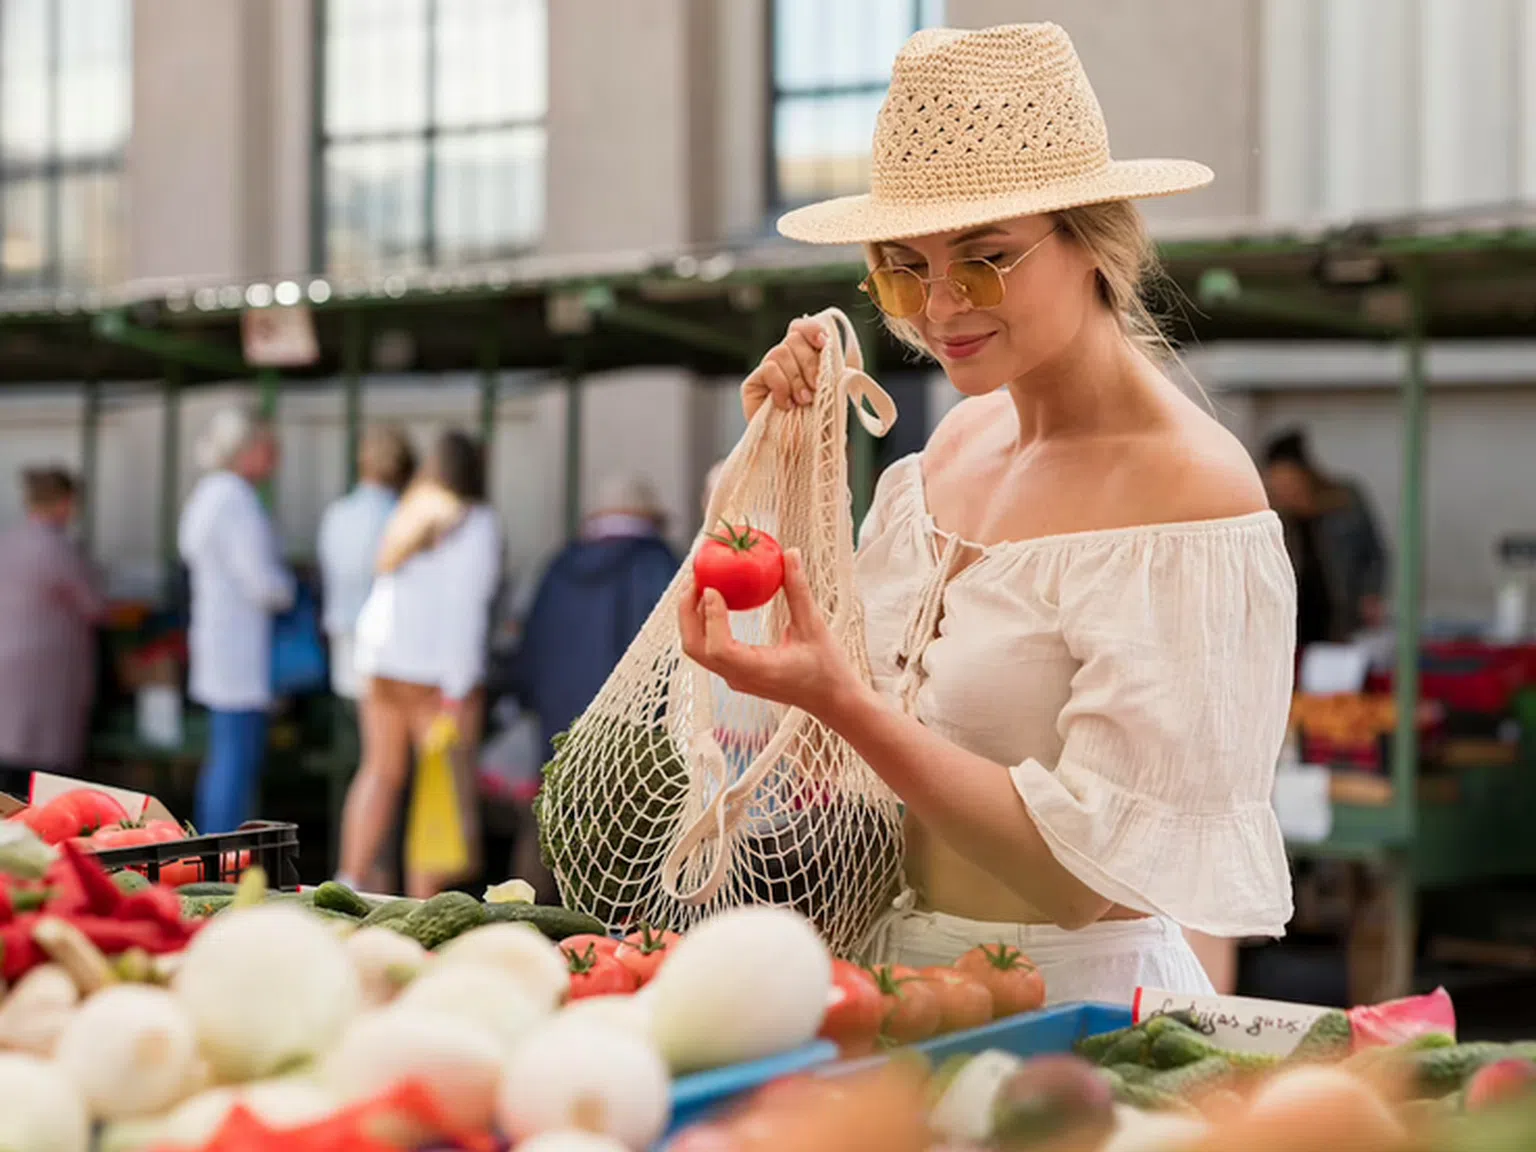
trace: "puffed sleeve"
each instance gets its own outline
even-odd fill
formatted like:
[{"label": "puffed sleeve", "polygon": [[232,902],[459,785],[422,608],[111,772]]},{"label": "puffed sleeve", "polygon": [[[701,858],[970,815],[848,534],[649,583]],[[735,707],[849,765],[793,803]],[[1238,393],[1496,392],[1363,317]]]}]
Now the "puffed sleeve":
[{"label": "puffed sleeve", "polygon": [[1118,903],[1215,936],[1281,936],[1293,910],[1287,860],[1271,797],[1275,766],[1285,735],[1294,677],[1295,583],[1277,519],[1267,514],[1168,530],[1110,536],[1073,557],[1060,576],[1060,615],[1063,638],[1079,666],[1059,721],[1062,750],[1054,766],[1030,759],[1010,769],[1014,783],[1058,862],[1093,890]]}]

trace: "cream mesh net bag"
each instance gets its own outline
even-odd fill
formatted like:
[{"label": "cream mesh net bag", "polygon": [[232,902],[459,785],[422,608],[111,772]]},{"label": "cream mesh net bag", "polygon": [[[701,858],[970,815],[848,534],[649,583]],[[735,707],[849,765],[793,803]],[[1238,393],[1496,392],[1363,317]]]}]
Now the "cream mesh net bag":
[{"label": "cream mesh net bag", "polygon": [[[558,741],[536,803],[542,853],[567,907],[589,913],[615,930],[639,919],[681,931],[718,910],[747,903],[792,906],[814,922],[836,954],[855,953],[896,891],[904,848],[897,799],[842,738],[804,712],[734,692],[683,655],[676,620],[692,566],[692,553],[593,702]],[[895,420],[894,403],[863,370],[854,328],[842,312],[831,308],[815,317],[828,331],[814,404],[785,413],[765,403],[726,462],[706,516],[706,526],[749,523],[801,552],[813,596],[860,675],[869,680],[863,619],[853,580],[854,533],[848,489],[845,406],[851,402],[866,429],[881,437]],[[733,632],[742,643],[774,644],[788,622],[781,594],[760,610],[731,615]]]}]

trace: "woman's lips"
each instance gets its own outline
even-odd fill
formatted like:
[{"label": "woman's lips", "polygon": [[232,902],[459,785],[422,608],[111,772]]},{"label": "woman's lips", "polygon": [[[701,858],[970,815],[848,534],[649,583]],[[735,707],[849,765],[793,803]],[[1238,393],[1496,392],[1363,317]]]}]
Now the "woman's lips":
[{"label": "woman's lips", "polygon": [[990,339],[992,333],[977,336],[959,337],[947,339],[940,337],[937,341],[940,350],[947,360],[961,360],[976,355]]}]

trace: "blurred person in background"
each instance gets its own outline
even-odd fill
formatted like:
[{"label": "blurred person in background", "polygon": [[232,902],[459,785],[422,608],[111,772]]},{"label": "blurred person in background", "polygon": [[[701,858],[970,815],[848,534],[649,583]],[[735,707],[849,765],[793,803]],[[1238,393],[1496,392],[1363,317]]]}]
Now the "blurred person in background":
[{"label": "blurred person in background", "polygon": [[[364,891],[386,891],[389,879],[379,874],[379,858],[400,808],[413,757],[420,756],[435,721],[444,714],[453,720],[459,738],[452,754],[461,828],[470,851],[470,874],[478,867],[479,831],[476,766],[483,717],[485,676],[491,609],[501,574],[501,533],[493,510],[487,504],[481,446],[461,431],[444,434],[388,521],[378,554],[376,578],[357,623],[355,660],[358,674],[366,680],[361,700],[362,760],[348,793],[343,813],[340,880]],[[409,895],[426,898],[468,877],[409,873],[405,886]]]},{"label": "blurred person in background", "polygon": [[675,575],[681,560],[663,536],[667,518],[649,481],[637,476],[610,476],[600,486],[584,518],[577,538],[560,549],[542,576],[526,619],[516,664],[514,693],[539,716],[546,761],[552,753],[551,738],[564,730],[588,705],[618,662]]},{"label": "blurred person in background", "polygon": [[356,623],[374,579],[380,544],[387,523],[415,468],[415,456],[404,431],[394,425],[371,427],[359,445],[358,482],[352,490],[327,507],[320,524],[317,547],[325,604],[324,625],[329,641],[332,689],[340,699],[356,702],[359,692],[358,678],[353,663]]},{"label": "blurred person in background", "polygon": [[205,835],[231,831],[251,817],[265,754],[271,699],[272,616],[291,607],[296,593],[294,577],[281,560],[274,529],[258,489],[276,474],[280,450],[271,424],[242,408],[230,408],[217,413],[196,445],[197,464],[203,473],[182,511],[178,533],[179,553],[189,572],[191,595],[189,638],[190,696],[209,711],[208,753],[198,783],[195,811],[196,828]]},{"label": "blurred person in background", "polygon": [[1263,453],[1264,480],[1273,507],[1281,515],[1298,585],[1298,649],[1313,642],[1345,642],[1363,630],[1379,627],[1385,620],[1383,594],[1388,559],[1370,503],[1358,482],[1325,473],[1316,463],[1305,432],[1292,428],[1270,439]]},{"label": "blurred person in background", "polygon": [[94,627],[106,608],[96,573],[67,533],[76,516],[79,488],[73,477],[63,469],[41,468],[22,472],[25,520],[0,534],[0,767],[20,771],[76,772],[82,764],[96,679]]},{"label": "blurred person in background", "polygon": [[[667,518],[651,484],[642,477],[614,475],[603,481],[588,509],[577,537],[557,553],[539,580],[509,672],[508,692],[537,717],[542,764],[553,756],[552,738],[567,729],[594,698],[665,591],[681,561],[663,536]],[[528,805],[517,805],[512,872],[533,885],[541,901],[557,896],[553,881],[539,856],[536,822]]]}]

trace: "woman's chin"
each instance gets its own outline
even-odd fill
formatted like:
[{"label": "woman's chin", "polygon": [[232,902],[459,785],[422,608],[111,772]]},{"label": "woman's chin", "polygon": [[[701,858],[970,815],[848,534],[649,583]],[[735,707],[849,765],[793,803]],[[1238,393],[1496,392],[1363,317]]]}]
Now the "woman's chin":
[{"label": "woman's chin", "polygon": [[1004,374],[996,370],[995,366],[990,370],[984,365],[958,364],[945,364],[944,369],[948,379],[957,392],[968,398],[975,398],[991,394],[1006,385],[1007,381]]}]

